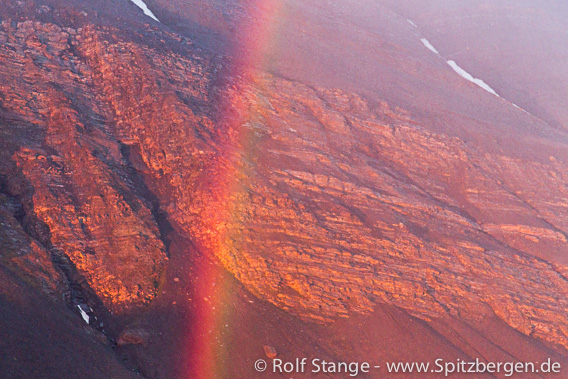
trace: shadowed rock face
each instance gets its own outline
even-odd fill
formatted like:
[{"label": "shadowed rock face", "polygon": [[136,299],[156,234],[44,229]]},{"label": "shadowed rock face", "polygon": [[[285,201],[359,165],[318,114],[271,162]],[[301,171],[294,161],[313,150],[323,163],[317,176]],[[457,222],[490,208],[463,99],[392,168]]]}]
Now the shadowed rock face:
[{"label": "shadowed rock face", "polygon": [[[413,331],[435,344],[456,346],[471,355],[450,333],[433,336],[426,325],[440,331],[446,319],[474,346],[478,337],[469,331],[489,324],[494,334],[519,332],[532,348],[565,357],[568,346],[568,202],[568,139],[565,132],[510,104],[517,94],[490,83],[504,98],[495,97],[456,75],[451,68],[422,46],[419,35],[397,8],[363,3],[330,7],[325,3],[282,2],[282,45],[269,45],[263,65],[246,61],[239,53],[246,44],[230,33],[270,22],[265,13],[236,2],[198,4],[204,14],[192,20],[181,5],[176,16],[170,12],[179,2],[146,2],[164,25],[154,24],[125,3],[106,8],[95,2],[82,8],[62,2],[25,4],[6,2],[0,25],[1,238],[3,281],[25,283],[25,289],[65,299],[72,307],[83,302],[118,325],[131,315],[157,311],[147,307],[167,286],[165,273],[193,263],[182,255],[168,259],[171,232],[189,241],[185,248],[210,258],[237,279],[231,286],[271,304],[261,311],[249,305],[235,306],[264,331],[278,316],[287,320],[290,335],[307,327],[334,358],[343,356],[334,349],[330,330],[352,331],[351,319],[370,323],[397,315]],[[139,349],[152,348],[152,332],[140,329],[145,338]],[[216,10],[222,9],[225,19],[213,25]],[[525,348],[510,346],[506,352],[514,356]],[[2,296],[9,296],[8,284],[0,286]],[[525,109],[538,116],[546,108]],[[100,327],[111,339],[119,334]],[[357,357],[357,348],[343,354]],[[352,62],[358,70],[344,69]]]}]

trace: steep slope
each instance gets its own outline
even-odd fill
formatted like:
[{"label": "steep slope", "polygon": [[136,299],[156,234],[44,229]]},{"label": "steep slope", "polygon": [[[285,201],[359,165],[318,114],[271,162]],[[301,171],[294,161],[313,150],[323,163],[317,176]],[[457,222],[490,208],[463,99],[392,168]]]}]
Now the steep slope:
[{"label": "steep slope", "polygon": [[[4,2],[0,34],[0,88],[2,268],[9,273],[0,290],[10,305],[25,295],[8,297],[12,283],[26,282],[25,292],[48,294],[63,313],[62,298],[80,318],[77,305],[89,310],[90,332],[114,346],[127,365],[149,377],[199,376],[199,358],[173,325],[187,327],[188,339],[203,339],[225,353],[227,369],[217,374],[249,376],[260,344],[276,344],[286,357],[321,353],[333,358],[430,359],[426,344],[439,347],[449,359],[481,355],[485,360],[551,357],[565,362],[568,346],[568,217],[568,157],[567,134],[465,80],[422,44],[417,29],[383,4],[277,1],[258,4],[185,3],[174,16],[178,2],[147,1],[159,24],[125,0],[107,8],[96,2],[37,1],[29,4]],[[226,313],[235,318],[228,337],[209,340],[213,332],[224,335],[222,324],[202,330],[199,316],[205,309],[212,315]],[[373,326],[377,323],[396,326],[425,340],[421,347]],[[235,301],[214,303],[202,291],[223,282]],[[393,351],[354,345],[371,339],[392,341]],[[259,33],[271,33],[278,38],[251,44]],[[294,336],[307,330],[310,338],[293,342]],[[281,321],[288,326],[274,332]]]},{"label": "steep slope", "polygon": [[0,358],[0,375],[4,378],[72,378],[82,377],[97,378],[133,378],[138,377],[121,363],[104,337],[85,325],[84,321],[78,317],[74,310],[68,309],[38,294],[27,284],[11,273],[5,273],[4,266],[0,272],[0,329],[2,336],[0,343],[2,354]]},{"label": "steep slope", "polygon": [[[563,299],[566,292],[566,243],[562,199],[566,198],[562,146],[567,136],[555,132],[555,139],[536,137],[543,132],[552,133],[551,129],[512,106],[481,91],[479,100],[467,102],[477,108],[493,101],[488,114],[498,107],[501,119],[510,118],[506,125],[484,125],[486,113],[472,120],[457,115],[451,131],[464,139],[428,132],[404,110],[393,110],[386,104],[337,91],[315,89],[272,76],[246,80],[246,87],[234,89],[229,96],[245,126],[237,138],[241,162],[225,164],[224,170],[237,178],[237,183],[220,183],[232,188],[229,206],[221,185],[220,196],[204,192],[205,200],[196,200],[205,210],[181,203],[170,215],[193,235],[198,245],[205,243],[238,278],[275,303],[309,317],[323,318],[356,310],[369,309],[374,301],[387,301],[427,315],[448,312],[474,318],[486,305],[525,334],[539,334],[539,324],[547,333],[556,328],[554,341],[565,346]],[[480,141],[481,134],[498,135],[498,126],[518,131],[503,145],[490,140],[469,145],[466,136]],[[266,13],[251,9],[252,24],[266,22]],[[542,305],[522,315],[518,311],[542,296]],[[246,5],[236,4],[228,14],[228,26]],[[559,305],[549,322],[540,323],[552,303]],[[205,171],[204,177],[222,176],[217,170]],[[406,273],[410,279],[403,280],[392,272]],[[473,130],[463,131],[464,125],[478,126]],[[519,293],[510,289],[521,287],[530,289]],[[468,304],[469,309],[462,315],[462,304]],[[293,8],[295,3],[284,3],[281,7]],[[176,171],[181,177],[186,170],[180,168]],[[522,143],[525,150],[513,152]],[[462,79],[454,75],[455,81],[463,85]],[[206,214],[217,217],[202,220]],[[235,171],[247,174],[236,177]],[[401,80],[398,76],[386,80]]]},{"label": "steep slope", "polygon": [[566,3],[558,0],[550,0],[537,2],[500,0],[495,2],[454,0],[450,1],[424,4],[416,1],[387,1],[382,2],[387,4],[403,17],[411,18],[430,40],[443,46],[441,53],[450,59],[454,59],[468,70],[485,79],[506,98],[525,109],[554,127],[566,129],[568,118],[563,100],[567,93],[568,71],[565,64],[566,52],[563,47],[568,43],[567,26],[565,14],[568,10]]},{"label": "steep slope", "polygon": [[[49,235],[44,236],[44,245],[53,245],[71,259],[80,272],[86,275],[88,283],[109,306],[118,307],[150,299],[155,293],[166,256],[156,223],[148,206],[131,194],[119,176],[128,177],[124,169],[110,170],[123,159],[117,141],[109,140],[104,128],[96,128],[99,115],[96,106],[87,108],[84,104],[92,104],[88,90],[74,84],[81,74],[69,52],[73,47],[67,42],[72,35],[58,26],[29,21],[18,23],[14,26],[4,20],[1,38],[4,46],[3,107],[8,146],[4,151],[4,162],[14,162],[6,168],[21,175],[33,189],[23,201],[25,212],[34,214],[49,230]],[[10,79],[18,76],[23,63],[27,68],[21,80]],[[43,138],[32,132],[17,133],[24,128],[39,130]],[[122,275],[109,276],[108,271],[118,270]],[[7,180],[18,178],[11,174]],[[16,181],[13,186],[24,185]],[[9,127],[14,124],[22,126]]]}]

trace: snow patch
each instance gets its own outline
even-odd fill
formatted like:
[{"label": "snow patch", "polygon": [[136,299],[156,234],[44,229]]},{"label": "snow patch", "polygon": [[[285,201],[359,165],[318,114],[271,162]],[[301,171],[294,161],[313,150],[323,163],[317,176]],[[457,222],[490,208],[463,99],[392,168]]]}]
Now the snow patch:
[{"label": "snow patch", "polygon": [[[445,62],[458,74],[463,78],[475,84],[490,93],[500,98],[502,97],[487,84],[483,80],[474,77],[466,71],[459,66],[454,60],[449,60]],[[441,56],[437,49],[425,38],[420,38],[421,41],[426,48],[441,57]],[[508,101],[511,105],[520,110],[528,114],[530,114],[529,112],[513,103]],[[408,22],[415,27],[416,26],[411,20],[407,19]]]},{"label": "snow patch", "polygon": [[157,18],[153,13],[152,11],[148,9],[147,5],[145,4],[143,0],[131,0],[134,4],[138,6],[144,13],[146,15],[150,17],[155,20],[155,21],[160,22]]},{"label": "snow patch", "polygon": [[417,26],[414,22],[409,19],[407,19],[407,22],[414,27],[417,28]]},{"label": "snow patch", "polygon": [[439,53],[435,47],[425,38],[421,38],[421,41],[424,45],[427,48],[431,51],[438,55],[439,55]]},{"label": "snow patch", "polygon": [[90,321],[89,315],[85,312],[81,306],[82,305],[77,305],[77,306],[82,317],[84,321],[88,324],[89,324],[89,319]]},{"label": "snow patch", "polygon": [[447,61],[447,62],[454,71],[467,80],[475,84],[494,95],[499,97],[499,95],[488,85],[482,80],[477,78],[475,78],[470,74],[461,68],[455,61],[451,60]]}]

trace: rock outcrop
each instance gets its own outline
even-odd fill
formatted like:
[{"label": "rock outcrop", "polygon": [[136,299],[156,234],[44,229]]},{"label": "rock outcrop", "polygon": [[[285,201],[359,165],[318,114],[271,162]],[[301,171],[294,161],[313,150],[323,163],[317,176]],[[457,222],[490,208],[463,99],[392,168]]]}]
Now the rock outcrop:
[{"label": "rock outcrop", "polygon": [[[3,18],[0,27],[0,132],[2,136],[0,213],[3,267],[57,298],[75,284],[93,293],[111,312],[127,312],[156,298],[168,264],[166,230],[169,222],[192,243],[191,248],[215,259],[253,294],[303,319],[321,324],[370,311],[385,302],[424,320],[450,316],[474,324],[493,313],[513,328],[563,352],[568,348],[568,202],[568,156],[564,153],[568,139],[524,134],[515,141],[528,149],[502,148],[484,121],[453,115],[448,120],[481,127],[479,131],[469,130],[470,139],[459,133],[444,133],[451,124],[439,125],[419,112],[376,95],[302,83],[275,73],[268,73],[198,48],[189,39],[141,22],[135,32],[86,19],[72,27],[61,14],[50,20]],[[543,125],[499,99],[509,129],[520,119],[524,129]],[[145,344],[140,332],[123,335],[120,344]],[[68,260],[75,277],[57,264],[59,258]]]}]

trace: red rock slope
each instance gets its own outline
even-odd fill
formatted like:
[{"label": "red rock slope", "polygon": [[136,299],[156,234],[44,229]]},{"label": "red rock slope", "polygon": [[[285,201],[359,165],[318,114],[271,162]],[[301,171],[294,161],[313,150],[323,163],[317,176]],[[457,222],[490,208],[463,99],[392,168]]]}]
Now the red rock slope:
[{"label": "red rock slope", "polygon": [[[238,2],[199,4],[204,15],[194,18],[176,2],[147,1],[163,25],[144,17],[130,2],[119,2],[111,6],[53,1],[30,4],[5,2],[0,29],[0,102],[2,198],[2,266],[30,289],[65,299],[72,308],[85,303],[111,327],[97,326],[112,341],[124,323],[158,313],[179,320],[192,316],[169,313],[160,303],[185,297],[183,292],[172,294],[171,271],[190,273],[195,253],[216,263],[240,297],[234,308],[261,330],[268,330],[283,316],[291,326],[276,333],[283,341],[307,327],[332,357],[356,357],[363,349],[337,350],[331,332],[336,328],[353,344],[363,337],[354,332],[371,328],[377,339],[393,338],[371,326],[391,317],[404,323],[424,339],[455,353],[476,356],[473,346],[506,349],[506,355],[519,356],[531,351],[565,358],[568,345],[568,264],[567,219],[568,137],[565,131],[513,106],[507,97],[499,98],[464,80],[420,42],[421,34],[392,5],[276,2],[265,6],[279,6],[279,40],[263,46],[263,60],[250,60],[246,53],[250,39],[238,37],[272,24],[274,15]],[[127,353],[142,357],[137,364],[149,376],[161,376],[149,369],[147,346]],[[532,347],[502,346],[505,334]],[[252,347],[244,326],[234,339]],[[246,305],[247,292],[257,297],[264,307]],[[168,333],[166,323],[155,322],[154,331]],[[171,238],[190,242],[170,250]],[[219,8],[226,18],[210,24]],[[418,356],[429,355],[415,345],[411,348]],[[183,278],[193,292],[198,282]],[[234,364],[235,373],[251,368]],[[289,354],[302,350],[292,343]],[[368,356],[387,352],[370,349]],[[401,350],[410,342],[398,341]]]}]

